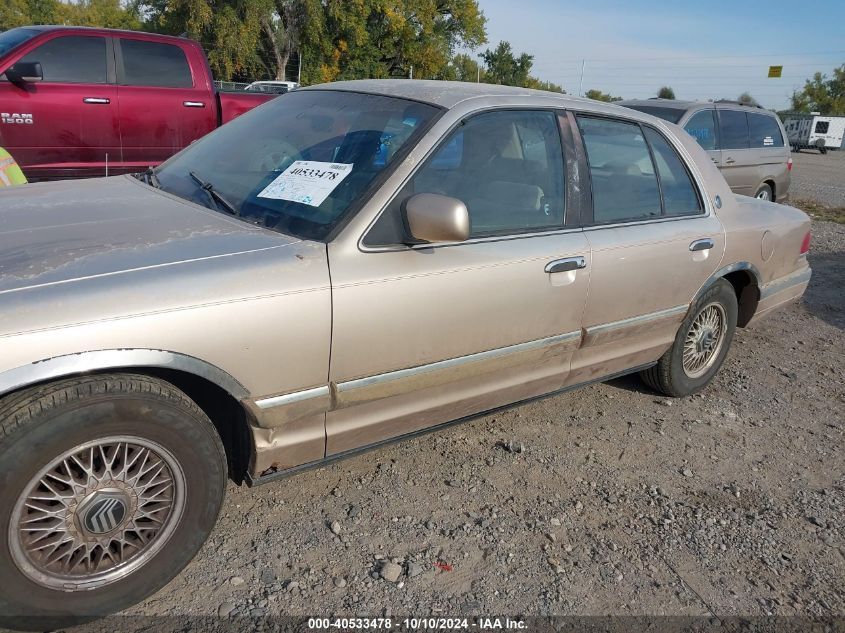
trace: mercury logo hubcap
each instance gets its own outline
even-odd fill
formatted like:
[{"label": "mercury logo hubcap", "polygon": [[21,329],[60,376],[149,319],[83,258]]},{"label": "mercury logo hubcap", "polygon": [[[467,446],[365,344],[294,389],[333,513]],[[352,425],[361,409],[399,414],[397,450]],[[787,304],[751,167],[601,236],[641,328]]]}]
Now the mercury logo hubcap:
[{"label": "mercury logo hubcap", "polygon": [[111,436],[81,444],[56,457],[34,476],[22,490],[13,510],[8,536],[13,561],[29,579],[43,586],[64,591],[86,590],[112,583],[128,576],[158,553],[170,538],[182,518],[186,497],[185,474],[170,450],[153,441],[135,436]]},{"label": "mercury logo hubcap", "polygon": [[104,490],[93,495],[81,503],[77,512],[77,519],[84,530],[90,534],[97,535],[105,534],[113,531],[121,524],[126,516],[129,504],[120,491]]}]

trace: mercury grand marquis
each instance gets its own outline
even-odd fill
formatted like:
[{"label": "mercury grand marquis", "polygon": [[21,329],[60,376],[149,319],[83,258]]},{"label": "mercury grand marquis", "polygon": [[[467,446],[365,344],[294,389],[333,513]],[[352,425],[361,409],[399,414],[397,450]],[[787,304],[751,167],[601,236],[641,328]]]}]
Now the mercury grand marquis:
[{"label": "mercury grand marquis", "polygon": [[735,195],[697,142],[671,123],[622,107],[544,92],[469,83],[376,80],[333,83],[295,91],[245,114],[147,172],[103,179],[22,185],[0,191],[0,611],[14,626],[28,626],[29,618],[86,618],[126,608],[161,588],[191,560],[214,527],[228,478],[254,484],[495,409],[636,371],[650,388],[678,398],[705,389],[726,358],[735,331],[802,296],[809,280],[810,219],[795,208]]}]

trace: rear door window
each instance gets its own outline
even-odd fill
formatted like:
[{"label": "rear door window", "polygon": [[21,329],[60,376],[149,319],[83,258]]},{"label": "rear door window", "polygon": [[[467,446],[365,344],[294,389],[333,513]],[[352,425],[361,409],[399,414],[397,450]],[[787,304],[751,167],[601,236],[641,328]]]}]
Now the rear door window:
[{"label": "rear door window", "polygon": [[131,39],[120,39],[123,62],[123,74],[120,81],[120,85],[184,88],[193,87],[193,82],[190,67],[183,50],[175,45]]},{"label": "rear door window", "polygon": [[717,139],[715,113],[714,109],[707,109],[695,113],[687,122],[683,127],[687,132],[696,139],[703,149],[708,150],[715,150],[717,146]]},{"label": "rear door window", "polygon": [[719,110],[719,116],[720,144],[722,149],[744,149],[749,147],[749,131],[748,124],[745,112],[734,110]]},{"label": "rear door window", "polygon": [[695,186],[690,175],[681,159],[665,138],[651,128],[645,128],[645,134],[652,149],[653,155],[657,168],[663,201],[665,215],[670,216],[698,214],[702,211],[702,205]]},{"label": "rear door window", "polygon": [[750,139],[750,145],[753,148],[784,147],[784,142],[780,127],[773,116],[753,113],[747,113]]},{"label": "rear door window", "polygon": [[660,217],[662,213],[659,188],[648,145],[638,124],[620,121],[579,116],[577,120],[588,158],[592,187],[594,219],[595,224],[603,224],[646,219]]},{"label": "rear door window", "polygon": [[49,40],[26,55],[19,62],[37,62],[41,64],[44,82],[55,83],[90,84],[108,84],[106,39],[102,37],[90,36],[64,36]]}]

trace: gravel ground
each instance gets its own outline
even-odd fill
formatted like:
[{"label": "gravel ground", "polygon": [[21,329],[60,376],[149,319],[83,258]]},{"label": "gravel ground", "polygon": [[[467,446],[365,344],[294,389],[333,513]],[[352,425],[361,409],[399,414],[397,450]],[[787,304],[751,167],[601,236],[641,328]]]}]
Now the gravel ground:
[{"label": "gravel ground", "polygon": [[254,489],[231,487],[217,530],[195,561],[166,588],[127,614],[215,617],[204,628],[231,626],[238,616],[293,615],[429,615],[518,614],[758,616],[773,615],[841,617],[845,614],[845,496],[843,359],[845,347],[845,225],[816,222],[811,263],[815,272],[804,302],[768,318],[752,329],[739,331],[724,368],[706,392],[684,400],[668,400],[648,391],[634,376],[543,400]]},{"label": "gravel ground", "polygon": [[824,205],[840,207],[845,206],[845,150],[830,152],[824,155],[812,150],[805,150],[799,153],[792,153],[793,162],[792,178],[789,193],[791,199],[808,199]]}]

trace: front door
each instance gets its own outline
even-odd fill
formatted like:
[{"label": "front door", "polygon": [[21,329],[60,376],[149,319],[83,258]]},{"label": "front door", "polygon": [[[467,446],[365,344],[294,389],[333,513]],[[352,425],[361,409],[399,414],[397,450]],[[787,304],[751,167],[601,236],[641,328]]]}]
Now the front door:
[{"label": "front door", "polygon": [[[333,295],[333,326],[330,374],[337,405],[327,416],[327,456],[560,389],[568,378],[571,356],[581,341],[581,318],[589,286],[590,258],[588,242],[578,227],[566,229],[565,174],[557,116],[551,111],[493,111],[471,117],[459,126],[405,185],[357,247],[335,254],[336,242],[328,245]],[[470,240],[461,243],[408,246],[401,217],[403,204],[411,195],[427,192],[450,196],[466,203],[472,227]]]},{"label": "front door", "polygon": [[0,82],[0,136],[4,145],[30,179],[101,175],[106,175],[108,165],[120,162],[119,128],[113,58],[110,39],[99,36],[68,35],[52,37],[14,61],[37,62],[42,65],[43,81],[19,86],[3,78]]}]

